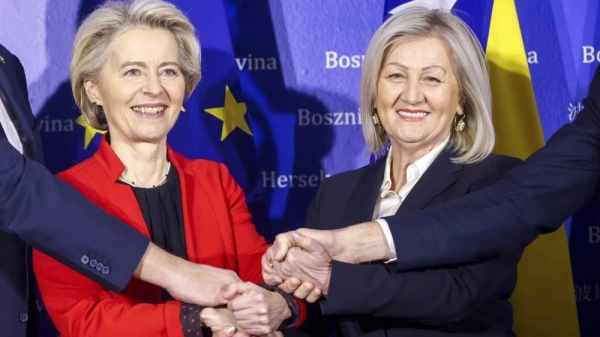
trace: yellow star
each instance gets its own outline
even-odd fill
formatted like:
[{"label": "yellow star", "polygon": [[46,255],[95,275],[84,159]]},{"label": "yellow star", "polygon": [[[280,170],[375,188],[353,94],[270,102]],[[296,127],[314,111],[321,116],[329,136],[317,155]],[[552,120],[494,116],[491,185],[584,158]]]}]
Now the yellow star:
[{"label": "yellow star", "polygon": [[224,107],[205,109],[205,111],[223,121],[221,140],[222,141],[236,128],[238,128],[252,136],[252,133],[244,117],[247,111],[245,103],[238,103],[227,85],[226,87]]},{"label": "yellow star", "polygon": [[103,134],[107,132],[105,131],[98,130],[90,126],[85,119],[82,114],[82,116],[80,116],[76,119],[76,123],[81,126],[85,128],[84,149],[88,147],[95,135],[99,133]]}]

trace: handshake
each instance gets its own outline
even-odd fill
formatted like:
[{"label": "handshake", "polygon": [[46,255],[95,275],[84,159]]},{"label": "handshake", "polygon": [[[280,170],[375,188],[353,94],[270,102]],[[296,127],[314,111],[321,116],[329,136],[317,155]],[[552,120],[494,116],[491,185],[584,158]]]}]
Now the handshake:
[{"label": "handshake", "polygon": [[172,296],[184,302],[193,303],[204,306],[200,313],[200,320],[219,337],[276,336],[280,334],[277,330],[286,327],[286,320],[292,317],[292,309],[295,304],[292,296],[312,303],[329,294],[333,260],[353,264],[387,258],[395,257],[390,251],[381,230],[377,224],[365,223],[337,230],[317,230],[304,228],[278,235],[274,243],[261,258],[262,272],[265,283],[280,289],[273,291],[252,283],[243,283],[234,271],[186,262],[186,267],[178,271],[182,278],[171,282],[172,286],[166,288]]},{"label": "handshake", "polygon": [[396,257],[390,248],[386,238],[379,225],[374,221],[334,230],[319,230],[303,228],[278,235],[274,243],[267,251],[262,258],[263,278],[267,284],[276,285],[284,291],[312,303],[317,301],[320,297],[328,295],[332,271],[332,260],[354,264],[385,259],[392,259]]},{"label": "handshake", "polygon": [[[292,314],[288,301],[294,301],[293,296],[313,303],[323,295],[327,295],[331,273],[331,256],[325,247],[331,244],[331,238],[328,231],[321,231],[301,229],[296,231],[278,235],[274,243],[262,257],[262,271],[265,282],[270,285],[279,287],[280,291],[271,291],[252,283],[241,282],[235,273],[231,271],[215,268],[211,271],[214,279],[231,277],[231,283],[222,287],[221,297],[228,304],[204,308],[200,313],[201,322],[211,329],[215,335],[220,337],[277,336],[281,334],[277,330]],[[290,294],[286,296],[281,293]]]},{"label": "handshake", "polygon": [[274,243],[262,257],[262,267],[263,277],[266,283],[277,286],[284,291],[312,303],[317,301],[322,296],[327,296],[330,282],[333,256],[337,260],[343,259],[336,248],[336,237],[334,231],[328,231],[305,229],[298,230],[281,234],[277,236]]}]

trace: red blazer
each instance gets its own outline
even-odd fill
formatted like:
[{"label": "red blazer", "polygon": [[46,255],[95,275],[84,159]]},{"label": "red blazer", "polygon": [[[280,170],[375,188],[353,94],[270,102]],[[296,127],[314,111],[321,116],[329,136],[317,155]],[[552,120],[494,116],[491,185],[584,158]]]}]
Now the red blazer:
[{"label": "red blazer", "polygon": [[[161,293],[160,288],[133,278],[121,294],[106,289],[39,251],[35,251],[33,257],[35,270],[43,299],[50,315],[63,337],[121,336],[136,337],[183,337],[180,322],[180,302],[174,300],[160,305]],[[257,283],[263,282],[260,259],[269,246],[256,231],[246,206],[244,194],[224,165],[204,160],[191,160],[168,149],[167,156],[178,173],[181,185],[185,238],[188,260],[194,262],[232,270],[237,272],[242,280]],[[101,143],[99,150],[89,159],[58,175],[106,211],[149,237],[146,224],[133,191],[128,185],[117,183],[118,178],[125,167],[105,139]]]}]

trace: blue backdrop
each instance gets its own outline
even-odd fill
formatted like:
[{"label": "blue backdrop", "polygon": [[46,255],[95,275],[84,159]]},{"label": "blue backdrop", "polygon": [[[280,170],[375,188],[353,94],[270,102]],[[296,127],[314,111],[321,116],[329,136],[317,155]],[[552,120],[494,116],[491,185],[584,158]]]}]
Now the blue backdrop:
[{"label": "blue backdrop", "polygon": [[[358,88],[363,55],[370,37],[382,22],[386,5],[384,0],[306,0],[300,1],[268,0],[233,0],[215,1],[175,0],[175,4],[187,13],[197,29],[202,46],[202,81],[191,99],[184,104],[185,110],[168,139],[174,149],[190,157],[211,159],[226,163],[246,193],[259,231],[270,240],[274,234],[301,226],[309,201],[323,177],[367,164],[370,160],[362,137],[358,106]],[[92,0],[1,0],[0,5],[0,42],[21,58],[26,71],[31,104],[43,139],[48,167],[56,173],[91,155],[96,149],[100,136],[78,121],[79,113],[72,99],[68,77],[71,46],[78,22],[102,1]],[[581,102],[587,92],[587,86],[600,59],[600,7],[597,0],[553,0],[539,1],[515,0],[542,125],[546,139],[560,126],[571,121],[582,108]],[[567,228],[568,232],[581,331],[584,337],[600,336],[600,277],[597,261],[600,254],[599,202],[594,201],[589,207],[575,215]],[[244,117],[250,128],[250,134],[239,127],[224,135],[222,121],[205,110],[227,106],[225,100],[227,89],[236,101],[246,105]],[[489,1],[460,0],[445,1],[469,14],[466,18],[485,45],[489,23]]]}]

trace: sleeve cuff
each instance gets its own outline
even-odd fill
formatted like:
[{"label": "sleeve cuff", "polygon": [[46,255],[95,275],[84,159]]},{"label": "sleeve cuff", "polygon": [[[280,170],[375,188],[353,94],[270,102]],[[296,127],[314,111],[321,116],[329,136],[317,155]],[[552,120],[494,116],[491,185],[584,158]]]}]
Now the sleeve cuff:
[{"label": "sleeve cuff", "polygon": [[200,313],[204,307],[198,305],[186,303],[181,303],[180,308],[180,320],[181,328],[184,337],[191,337],[206,336],[206,327],[201,323]]},{"label": "sleeve cuff", "polygon": [[[386,220],[384,219],[378,219],[376,220],[375,220],[379,225],[385,237],[391,252],[395,255],[396,255],[396,250],[394,242],[393,237],[388,224]],[[385,262],[386,263],[392,262],[397,260],[397,258],[393,258]]]},{"label": "sleeve cuff", "polygon": [[291,317],[283,321],[278,329],[280,331],[292,329],[293,330],[298,329],[304,321],[306,316],[306,309],[304,304],[290,294],[286,293],[276,286],[269,285],[265,283],[263,283],[258,285],[270,291],[275,292],[281,295],[286,301],[291,313]]}]

